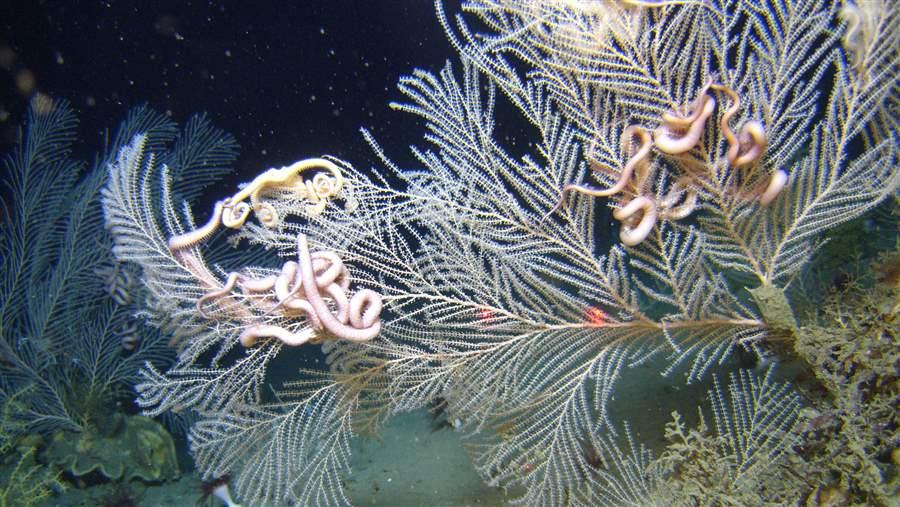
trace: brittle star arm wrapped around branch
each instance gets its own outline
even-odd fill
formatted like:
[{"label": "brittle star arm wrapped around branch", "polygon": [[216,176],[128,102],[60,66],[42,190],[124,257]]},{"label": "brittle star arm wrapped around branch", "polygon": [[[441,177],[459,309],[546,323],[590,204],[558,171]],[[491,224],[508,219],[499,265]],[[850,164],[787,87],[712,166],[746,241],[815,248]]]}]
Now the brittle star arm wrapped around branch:
[{"label": "brittle star arm wrapped around branch", "polygon": [[[291,165],[277,169],[272,168],[259,175],[236,194],[224,201],[224,206],[228,211],[222,215],[222,224],[230,228],[240,228],[246,221],[252,208],[261,223],[267,227],[275,227],[278,223],[278,216],[271,204],[260,201],[261,194],[268,190],[281,190],[295,192],[298,197],[307,199],[314,204],[314,211],[321,212],[321,208],[328,198],[338,196],[343,186],[344,180],[340,170],[334,162],[323,158],[313,158],[299,161]],[[329,174],[318,174],[308,181],[303,180],[302,173],[317,169],[325,169]],[[250,198],[250,205],[243,201]]]},{"label": "brittle star arm wrapped around branch", "polygon": [[298,245],[299,271],[306,299],[310,302],[324,328],[337,338],[352,341],[369,341],[379,334],[381,327],[380,315],[382,307],[382,300],[380,294],[368,289],[359,290],[349,301],[349,317],[350,325],[343,323],[334,316],[326,303],[319,293],[319,289],[316,282],[306,236],[300,233],[297,239]]}]

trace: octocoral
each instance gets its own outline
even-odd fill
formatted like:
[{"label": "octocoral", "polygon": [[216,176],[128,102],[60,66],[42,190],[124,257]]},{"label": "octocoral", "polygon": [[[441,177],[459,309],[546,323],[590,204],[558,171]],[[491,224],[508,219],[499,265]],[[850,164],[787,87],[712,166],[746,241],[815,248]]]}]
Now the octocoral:
[{"label": "octocoral", "polygon": [[802,327],[794,347],[817,379],[808,391],[813,408],[809,415],[801,454],[816,470],[819,489],[829,486],[848,493],[849,500],[870,505],[892,505],[900,494],[900,475],[891,460],[900,443],[900,353],[897,321],[900,316],[900,288],[880,272],[878,266],[897,266],[898,251],[880,255],[873,267],[877,281],[871,286],[860,280],[833,292],[827,299],[819,316],[821,323]]}]

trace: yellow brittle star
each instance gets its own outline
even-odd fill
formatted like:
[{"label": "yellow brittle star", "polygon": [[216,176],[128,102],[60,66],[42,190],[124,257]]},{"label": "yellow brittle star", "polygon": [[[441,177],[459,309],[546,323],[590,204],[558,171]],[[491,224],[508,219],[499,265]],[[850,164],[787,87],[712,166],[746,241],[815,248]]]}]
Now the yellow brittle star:
[{"label": "yellow brittle star", "polygon": [[[278,225],[279,218],[273,206],[261,200],[262,192],[280,191],[292,193],[298,198],[309,200],[314,205],[309,210],[311,214],[321,213],[328,198],[336,197],[343,187],[344,179],[338,166],[329,160],[321,158],[300,160],[291,165],[277,169],[272,168],[261,174],[237,193],[222,203],[226,211],[222,216],[222,224],[230,228],[240,228],[246,221],[251,209],[264,226],[272,228]],[[324,169],[331,174],[318,173],[310,180],[304,180],[302,173],[316,169]],[[243,201],[249,197],[250,205]]]}]

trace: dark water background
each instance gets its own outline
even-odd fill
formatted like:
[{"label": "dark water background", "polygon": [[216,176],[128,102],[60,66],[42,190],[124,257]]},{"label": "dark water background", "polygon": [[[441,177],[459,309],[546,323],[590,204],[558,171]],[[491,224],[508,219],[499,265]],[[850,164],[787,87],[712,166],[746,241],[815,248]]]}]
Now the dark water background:
[{"label": "dark water background", "polygon": [[[112,1],[15,0],[0,3],[0,152],[13,144],[28,101],[21,85],[32,81],[34,90],[69,101],[78,109],[81,122],[79,156],[88,160],[102,147],[103,131],[115,127],[129,108],[146,102],[182,123],[193,113],[208,112],[214,123],[235,135],[242,148],[234,182],[247,180],[266,167],[285,165],[303,157],[332,154],[360,166],[369,166],[374,158],[357,130],[362,126],[371,129],[392,155],[406,157],[408,144],[417,141],[420,123],[410,116],[389,110],[388,102],[402,98],[396,87],[397,79],[418,67],[436,71],[454,54],[436,18],[433,2],[425,0],[232,1]],[[458,2],[446,2],[448,13],[457,11]]]}]

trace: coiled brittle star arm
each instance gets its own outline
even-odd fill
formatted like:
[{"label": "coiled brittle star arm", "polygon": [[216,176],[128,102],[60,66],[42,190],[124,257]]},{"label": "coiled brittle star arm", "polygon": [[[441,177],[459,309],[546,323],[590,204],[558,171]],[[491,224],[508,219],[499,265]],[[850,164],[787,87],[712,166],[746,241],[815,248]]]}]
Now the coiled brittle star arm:
[{"label": "coiled brittle star arm", "polygon": [[726,157],[731,167],[739,167],[755,163],[763,154],[767,144],[767,137],[762,123],[756,120],[749,120],[740,127],[740,135],[736,136],[730,127],[729,122],[739,109],[741,103],[738,94],[732,89],[726,85],[712,84],[711,88],[728,96],[732,103],[722,116],[720,123],[720,128],[729,146]]},{"label": "coiled brittle star arm", "polygon": [[704,93],[698,98],[696,107],[693,113],[687,118],[681,118],[667,113],[663,115],[663,121],[653,134],[656,147],[661,151],[668,154],[675,155],[686,153],[698,144],[704,130],[705,122],[714,111],[716,100]]},{"label": "coiled brittle star arm", "polygon": [[[319,332],[323,330],[335,338],[356,342],[371,340],[379,334],[381,329],[380,314],[383,306],[381,296],[372,290],[362,289],[348,299],[346,291],[349,287],[349,274],[340,257],[335,252],[323,251],[310,254],[305,235],[299,234],[297,240],[299,264],[289,260],[283,267],[281,274],[271,283],[259,284],[274,289],[278,302],[270,311],[282,309],[287,317],[301,312],[306,315],[309,326],[295,333],[278,325],[259,323],[248,326],[240,336],[240,342],[247,347],[253,346],[262,338],[274,338],[288,345],[301,345],[308,342],[321,339]],[[323,289],[336,308],[336,315],[319,292]]]},{"label": "coiled brittle star arm", "polygon": [[652,138],[649,132],[637,125],[631,125],[624,130],[621,137],[622,150],[627,150],[633,137],[637,136],[640,140],[640,144],[636,152],[627,161],[620,174],[619,178],[613,186],[605,189],[594,188],[588,185],[568,184],[563,187],[560,199],[555,207],[546,214],[542,220],[563,206],[568,191],[574,191],[594,197],[600,197],[611,196],[623,191],[632,181],[632,175],[637,175],[636,185],[640,185],[646,177],[649,156],[652,148]]},{"label": "coiled brittle star arm", "polygon": [[319,293],[319,288],[316,283],[312,260],[309,252],[307,239],[304,234],[299,234],[297,239],[300,275],[305,296],[314,309],[324,329],[339,339],[358,342],[371,340],[379,334],[381,327],[380,315],[382,308],[382,300],[380,294],[368,289],[359,290],[349,301],[349,317],[350,325],[343,323],[335,316]]},{"label": "coiled brittle star arm", "polygon": [[625,245],[630,246],[634,246],[640,243],[649,235],[656,223],[657,219],[657,210],[656,203],[651,199],[645,196],[639,196],[629,202],[624,206],[615,210],[613,213],[614,218],[622,222],[622,226],[620,230],[620,238]]},{"label": "coiled brittle star arm", "polygon": [[[343,187],[344,179],[338,166],[332,161],[322,158],[300,160],[291,165],[277,169],[272,168],[262,173],[237,193],[223,202],[227,212],[222,215],[222,224],[230,228],[240,228],[246,221],[252,209],[261,223],[267,227],[272,228],[278,226],[279,218],[273,206],[261,200],[262,193],[266,191],[285,191],[292,192],[299,198],[307,199],[312,205],[311,213],[321,213],[328,198],[337,196]],[[323,169],[330,174],[318,174],[310,181],[304,181],[302,173],[317,169]],[[243,201],[250,198],[250,205]]]}]

